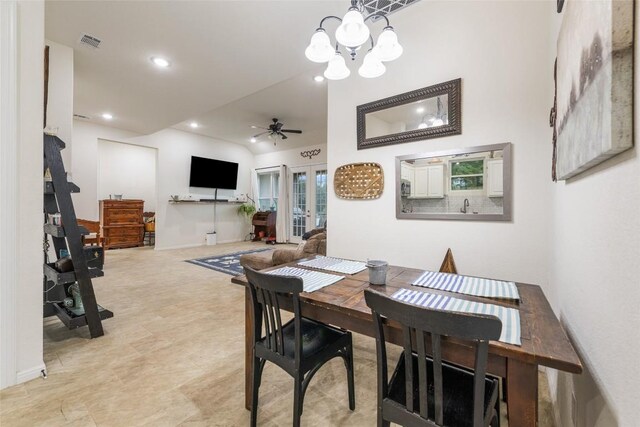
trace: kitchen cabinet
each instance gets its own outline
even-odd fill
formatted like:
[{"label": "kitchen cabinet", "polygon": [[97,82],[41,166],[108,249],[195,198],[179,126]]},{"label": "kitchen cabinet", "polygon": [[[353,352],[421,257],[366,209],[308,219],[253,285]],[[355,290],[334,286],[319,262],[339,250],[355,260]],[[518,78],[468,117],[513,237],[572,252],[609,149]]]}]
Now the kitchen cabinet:
[{"label": "kitchen cabinet", "polygon": [[413,181],[413,166],[410,165],[403,162],[401,164],[401,179],[404,180]]},{"label": "kitchen cabinet", "polygon": [[487,197],[503,197],[503,159],[488,159],[487,162]]},{"label": "kitchen cabinet", "polygon": [[428,185],[427,198],[444,198],[444,164],[428,165],[427,167],[428,181]]},{"label": "kitchen cabinet", "polygon": [[414,166],[414,179],[412,183],[412,198],[444,198],[444,168],[443,164],[436,164],[434,165],[430,165]]}]

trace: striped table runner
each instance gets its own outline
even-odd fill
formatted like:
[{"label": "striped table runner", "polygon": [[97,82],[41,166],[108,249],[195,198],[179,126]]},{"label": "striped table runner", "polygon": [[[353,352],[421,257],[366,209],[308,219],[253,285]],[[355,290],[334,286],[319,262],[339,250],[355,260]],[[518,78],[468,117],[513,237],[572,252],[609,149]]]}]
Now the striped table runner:
[{"label": "striped table runner", "polygon": [[519,310],[491,304],[487,304],[460,299],[440,294],[434,294],[425,292],[402,289],[393,294],[391,298],[412,304],[434,309],[479,314],[487,314],[496,316],[502,321],[502,329],[499,341],[509,344],[521,345],[521,334]]},{"label": "striped table runner", "polygon": [[353,261],[337,258],[322,256],[317,256],[315,259],[307,261],[302,261],[297,264],[309,267],[346,274],[354,274],[366,269],[366,263],[358,261]]},{"label": "striped table runner", "polygon": [[313,292],[342,280],[344,276],[330,274],[292,267],[283,267],[266,273],[269,274],[287,276],[294,276],[302,278],[303,282],[303,292]]},{"label": "striped table runner", "polygon": [[446,291],[484,297],[519,300],[519,294],[516,286],[514,282],[509,282],[458,275],[454,274],[425,271],[419,278],[412,282],[413,285]]}]

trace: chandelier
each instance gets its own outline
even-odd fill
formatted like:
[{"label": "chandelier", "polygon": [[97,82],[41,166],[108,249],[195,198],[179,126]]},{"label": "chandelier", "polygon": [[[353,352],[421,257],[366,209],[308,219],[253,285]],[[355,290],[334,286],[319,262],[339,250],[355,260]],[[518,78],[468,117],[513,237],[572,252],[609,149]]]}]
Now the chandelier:
[{"label": "chandelier", "polygon": [[[305,51],[305,55],[310,61],[318,63],[329,63],[323,75],[329,80],[340,80],[348,77],[351,73],[339,48],[341,44],[354,61],[358,50],[369,41],[370,46],[358,71],[361,77],[372,78],[381,76],[387,70],[383,63],[395,60],[402,54],[403,48],[398,42],[397,36],[387,17],[381,12],[376,12],[364,17],[363,13],[365,9],[362,0],[351,0],[351,6],[342,19],[336,16],[327,16],[322,19],[319,26],[311,38],[310,44]],[[371,33],[365,22],[375,18],[385,19],[386,24],[379,36],[375,45]],[[335,31],[335,48],[323,26],[326,20],[336,19],[341,23]]]}]

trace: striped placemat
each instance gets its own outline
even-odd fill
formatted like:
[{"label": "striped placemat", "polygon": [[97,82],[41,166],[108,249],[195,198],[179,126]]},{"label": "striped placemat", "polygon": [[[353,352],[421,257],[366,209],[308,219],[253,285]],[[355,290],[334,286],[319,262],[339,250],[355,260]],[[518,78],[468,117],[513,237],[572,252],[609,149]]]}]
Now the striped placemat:
[{"label": "striped placemat", "polygon": [[298,268],[292,267],[283,267],[266,273],[269,274],[287,276],[296,276],[302,278],[303,282],[303,292],[313,292],[342,280],[344,276],[335,275]]},{"label": "striped placemat", "polygon": [[358,261],[353,261],[337,258],[322,256],[317,256],[315,259],[299,262],[298,265],[303,265],[308,267],[337,272],[345,274],[354,274],[366,269],[366,263]]},{"label": "striped placemat", "polygon": [[491,304],[487,304],[460,299],[440,294],[436,294],[406,289],[401,289],[393,294],[391,298],[412,304],[434,309],[479,314],[487,314],[496,316],[502,321],[502,329],[499,341],[509,344],[521,345],[521,334],[519,310]]},{"label": "striped placemat", "polygon": [[419,278],[412,282],[413,285],[446,291],[484,297],[516,300],[520,299],[517,287],[515,283],[511,282],[457,275],[455,274],[425,271]]}]

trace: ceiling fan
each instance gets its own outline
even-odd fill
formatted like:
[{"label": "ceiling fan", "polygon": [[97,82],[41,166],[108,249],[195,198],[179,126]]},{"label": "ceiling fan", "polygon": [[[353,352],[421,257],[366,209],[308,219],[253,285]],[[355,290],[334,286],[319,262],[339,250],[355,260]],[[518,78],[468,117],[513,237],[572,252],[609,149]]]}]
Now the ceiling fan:
[{"label": "ceiling fan", "polygon": [[251,128],[256,129],[264,129],[265,131],[255,135],[251,138],[251,142],[256,142],[258,137],[263,135],[268,134],[268,137],[274,139],[274,146],[278,136],[283,140],[289,138],[284,134],[287,133],[301,134],[303,130],[287,129],[283,129],[284,124],[280,122],[277,118],[272,118],[273,123],[266,127],[256,126],[252,125]]}]

